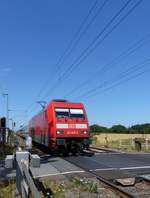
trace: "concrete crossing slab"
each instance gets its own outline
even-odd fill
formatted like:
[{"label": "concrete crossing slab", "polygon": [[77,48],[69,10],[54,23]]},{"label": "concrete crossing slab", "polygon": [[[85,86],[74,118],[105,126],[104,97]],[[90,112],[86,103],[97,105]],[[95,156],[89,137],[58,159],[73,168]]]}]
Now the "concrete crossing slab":
[{"label": "concrete crossing slab", "polygon": [[52,158],[47,161],[49,162],[43,163],[41,164],[40,168],[35,168],[31,167],[30,169],[33,176],[35,178],[47,177],[54,176],[58,176],[70,174],[74,174],[83,173],[84,171],[76,166],[66,161],[61,158]]}]

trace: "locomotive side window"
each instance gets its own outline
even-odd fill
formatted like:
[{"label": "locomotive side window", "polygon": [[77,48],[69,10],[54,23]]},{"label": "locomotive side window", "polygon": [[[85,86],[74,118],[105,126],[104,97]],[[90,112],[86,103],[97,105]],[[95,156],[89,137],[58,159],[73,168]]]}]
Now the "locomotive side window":
[{"label": "locomotive side window", "polygon": [[73,118],[84,118],[84,114],[83,109],[70,109],[70,117]]},{"label": "locomotive side window", "polygon": [[69,109],[61,108],[57,108],[55,109],[56,117],[59,118],[68,118],[69,116]]}]

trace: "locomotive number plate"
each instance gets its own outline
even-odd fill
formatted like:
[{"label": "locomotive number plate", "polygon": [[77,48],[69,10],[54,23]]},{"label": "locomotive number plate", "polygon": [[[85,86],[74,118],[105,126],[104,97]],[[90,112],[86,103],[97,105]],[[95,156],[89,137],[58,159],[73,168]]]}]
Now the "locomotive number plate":
[{"label": "locomotive number plate", "polygon": [[67,131],[67,135],[73,135],[78,134],[78,131]]}]

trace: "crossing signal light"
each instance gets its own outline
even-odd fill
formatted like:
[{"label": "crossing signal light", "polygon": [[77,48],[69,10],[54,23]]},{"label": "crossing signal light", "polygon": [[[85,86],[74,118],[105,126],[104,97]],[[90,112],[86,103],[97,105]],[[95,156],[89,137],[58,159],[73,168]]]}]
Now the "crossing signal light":
[{"label": "crossing signal light", "polygon": [[3,116],[0,120],[0,124],[1,128],[6,128],[6,118],[4,117]]}]

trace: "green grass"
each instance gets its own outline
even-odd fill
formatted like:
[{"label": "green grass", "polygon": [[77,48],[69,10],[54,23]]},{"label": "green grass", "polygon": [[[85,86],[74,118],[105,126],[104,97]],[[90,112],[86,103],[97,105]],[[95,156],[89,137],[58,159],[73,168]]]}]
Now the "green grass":
[{"label": "green grass", "polygon": [[[14,180],[9,180],[11,181],[8,181],[4,183],[0,184],[0,198],[6,198],[4,197],[8,198],[12,198],[13,192],[15,192],[16,186],[16,184]],[[18,198],[22,198],[19,196],[15,197]]]},{"label": "green grass", "polygon": [[80,194],[81,198],[82,193],[86,192],[86,193],[91,195],[91,198],[93,194],[97,194],[99,193],[99,189],[98,185],[95,181],[89,180],[86,178],[82,178],[74,177],[74,178],[64,181],[60,181],[44,180],[43,183],[44,187],[48,189],[50,188],[52,191],[52,197],[55,198],[70,198],[70,192],[75,193],[73,192]]},{"label": "green grass", "polygon": [[97,183],[87,180],[89,179],[83,178],[84,179],[76,177],[74,179],[73,177],[72,183],[72,187],[77,187],[82,191],[84,191],[92,193],[98,193],[98,187]]},{"label": "green grass", "polygon": [[50,189],[48,188],[52,189],[52,198],[65,198],[64,192],[65,186],[64,187],[63,183],[58,183],[55,181],[48,180],[44,180],[43,183],[43,184],[45,188],[46,189]]}]

